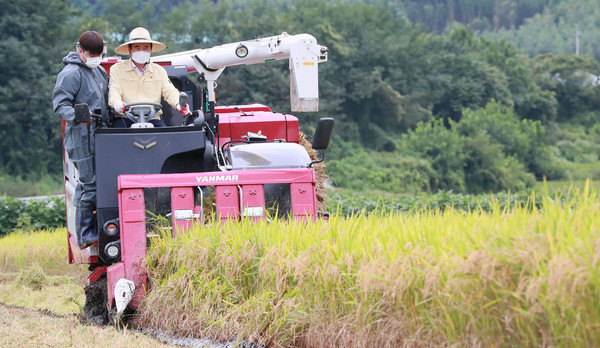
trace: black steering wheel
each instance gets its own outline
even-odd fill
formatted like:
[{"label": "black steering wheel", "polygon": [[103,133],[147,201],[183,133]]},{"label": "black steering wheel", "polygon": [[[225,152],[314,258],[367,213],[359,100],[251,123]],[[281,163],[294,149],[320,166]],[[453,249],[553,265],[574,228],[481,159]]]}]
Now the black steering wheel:
[{"label": "black steering wheel", "polygon": [[148,102],[137,102],[133,103],[129,103],[124,105],[125,110],[124,115],[134,123],[146,123],[154,117],[158,111],[162,109],[162,105],[158,103]]}]

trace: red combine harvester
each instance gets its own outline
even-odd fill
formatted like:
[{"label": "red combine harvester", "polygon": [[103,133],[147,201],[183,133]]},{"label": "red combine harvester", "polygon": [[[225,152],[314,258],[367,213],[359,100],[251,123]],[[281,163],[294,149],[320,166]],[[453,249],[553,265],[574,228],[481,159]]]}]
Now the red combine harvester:
[{"label": "red combine harvester", "polygon": [[[317,44],[315,38],[307,34],[293,35],[283,34],[277,36],[173,54],[154,57],[151,60],[164,66],[173,84],[182,92],[181,106],[187,102],[194,111],[193,116],[185,119],[167,104],[138,103],[126,105],[126,114],[135,124],[129,129],[99,128],[93,133],[97,189],[97,226],[99,242],[84,250],[78,249],[75,231],[75,208],[72,203],[78,176],[75,167],[64,151],[64,164],[68,238],[70,264],[90,264],[84,311],[88,320],[106,323],[110,313],[121,315],[127,309],[133,310],[137,308],[147,289],[147,276],[142,266],[149,241],[149,220],[154,216],[163,216],[170,220],[173,235],[185,232],[193,223],[203,223],[206,211],[211,211],[220,222],[265,219],[270,208],[282,216],[289,216],[295,219],[314,220],[322,213],[317,210],[316,179],[313,164],[324,160],[311,161],[306,149],[299,143],[299,125],[296,116],[272,112],[267,106],[257,104],[221,107],[216,106],[214,90],[218,76],[229,66],[289,59],[291,107],[293,111],[318,111],[318,64],[327,61],[327,48]],[[324,151],[328,146],[334,122],[333,118],[320,118],[311,147]],[[161,108],[168,127],[154,128],[147,121]],[[206,82],[204,89],[189,81],[188,72],[198,71],[200,79]],[[77,105],[77,117],[89,117],[89,111],[85,105]],[[105,59],[103,65],[107,71],[118,59]]]}]

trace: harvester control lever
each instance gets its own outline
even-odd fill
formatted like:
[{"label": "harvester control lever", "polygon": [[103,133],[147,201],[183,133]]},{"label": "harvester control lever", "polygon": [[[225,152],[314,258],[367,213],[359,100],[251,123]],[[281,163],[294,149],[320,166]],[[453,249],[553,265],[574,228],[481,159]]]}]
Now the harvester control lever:
[{"label": "harvester control lever", "polygon": [[179,104],[182,108],[186,105],[188,101],[188,97],[187,93],[183,92],[180,92],[180,95]]},{"label": "harvester control lever", "polygon": [[[185,108],[187,103],[188,103],[188,97],[187,93],[183,92],[180,92],[179,102],[179,106],[182,110],[183,109]],[[187,117],[191,114],[183,114],[183,121],[182,125],[185,125],[187,120]]]}]

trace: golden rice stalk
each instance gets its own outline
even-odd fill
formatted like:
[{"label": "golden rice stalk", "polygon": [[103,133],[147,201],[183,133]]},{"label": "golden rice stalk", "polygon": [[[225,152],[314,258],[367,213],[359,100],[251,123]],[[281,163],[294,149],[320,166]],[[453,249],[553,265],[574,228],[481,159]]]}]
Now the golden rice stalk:
[{"label": "golden rice stalk", "polygon": [[[325,174],[325,163],[318,163],[313,166],[315,171],[316,183],[317,207],[317,211],[326,211],[327,209],[326,199],[325,182],[329,177]],[[300,131],[300,139],[299,144],[303,146],[306,150],[310,157],[313,161],[318,159],[317,155],[317,151],[312,148],[312,144],[306,139],[306,134]]]}]

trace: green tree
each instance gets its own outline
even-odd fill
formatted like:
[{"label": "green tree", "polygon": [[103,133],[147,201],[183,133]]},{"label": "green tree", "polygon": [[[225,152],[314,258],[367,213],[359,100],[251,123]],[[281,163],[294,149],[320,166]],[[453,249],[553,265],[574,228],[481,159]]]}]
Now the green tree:
[{"label": "green tree", "polygon": [[0,0],[2,11],[0,15],[0,72],[0,146],[3,150],[0,156],[0,169],[8,174],[24,176],[33,173],[57,172],[61,168],[60,145],[60,120],[52,113],[51,97],[56,75],[62,66],[61,61],[63,51],[67,43],[75,44],[76,40],[71,37],[67,23],[71,12],[69,2],[62,0],[43,0],[22,1]]},{"label": "green tree", "polygon": [[[433,191],[444,190],[452,190],[458,192],[465,192],[466,188],[464,167],[466,156],[464,150],[465,138],[451,128],[447,128],[441,119],[430,123],[420,123],[414,131],[410,131],[402,136],[402,149],[418,158],[427,158],[437,176],[431,178],[429,186]],[[451,120],[450,125],[455,124]]]},{"label": "green tree", "polygon": [[488,135],[483,132],[481,132],[466,138],[464,147],[465,159],[465,168],[464,166],[466,187],[468,192],[476,193],[497,192],[509,190],[515,192],[523,190],[535,183],[535,179],[533,175],[527,172],[525,166],[513,157],[504,153],[502,145],[496,142]]},{"label": "green tree", "polygon": [[514,114],[511,108],[492,101],[484,108],[473,110],[465,109],[459,122],[449,121],[446,127],[441,118],[428,124],[421,124],[413,131],[408,131],[401,139],[400,151],[406,156],[427,160],[435,174],[430,176],[429,187],[433,190],[451,190],[459,192],[495,192],[505,190],[518,191],[530,186],[535,182],[534,174],[550,176],[549,167],[550,160],[544,130],[539,121],[521,120]]},{"label": "green tree", "polygon": [[525,19],[543,10],[549,1],[545,0],[424,0],[405,0],[404,5],[407,16],[411,21],[425,24],[432,31],[443,32],[446,27],[457,22],[484,30],[492,30],[496,31],[502,28],[517,28],[523,23]]},{"label": "green tree", "polygon": [[431,191],[430,183],[435,181],[436,174],[428,160],[405,155],[398,151],[392,153],[370,152],[363,149],[355,149],[345,160],[333,159],[327,163],[327,170],[335,185],[360,191],[377,190],[392,192],[406,192],[415,193]]},{"label": "green tree", "polygon": [[513,43],[526,54],[532,57],[541,54],[551,53],[558,54],[574,54],[576,50],[576,37],[579,33],[579,50],[580,54],[600,59],[600,44],[597,39],[598,24],[597,20],[600,16],[600,8],[596,0],[563,0],[559,1],[549,1],[542,7],[537,9],[526,18],[523,24],[517,28],[506,28],[494,33],[485,33],[493,37],[502,37]]},{"label": "green tree", "polygon": [[433,112],[434,116],[459,121],[463,108],[477,109],[486,105],[489,100],[494,99],[507,103],[512,103],[511,95],[506,75],[502,70],[489,64],[485,60],[478,48],[478,41],[470,30],[462,26],[458,26],[447,36],[433,37],[429,44],[431,54],[429,58],[431,63],[429,72],[425,78],[429,81],[430,85],[429,89]]},{"label": "green tree", "polygon": [[[522,165],[526,171],[535,174],[540,180],[543,176],[556,179],[560,178],[560,172],[553,164],[548,151],[548,142],[545,130],[540,122],[526,119],[520,120],[511,108],[492,101],[483,108],[476,110],[464,110],[462,120],[454,127],[463,136],[470,139],[474,139],[479,136],[485,136],[490,139],[490,143],[498,146],[504,157],[508,158],[512,157]],[[498,180],[502,180],[502,175],[498,175]]]},{"label": "green tree", "polygon": [[543,90],[551,92],[556,98],[558,105],[558,121],[563,122],[572,121],[583,115],[584,117],[587,113],[597,111],[600,107],[600,87],[598,86],[600,78],[600,63],[591,57],[586,56],[545,54],[535,57],[534,62],[535,63],[534,78],[536,82]]},{"label": "green tree", "polygon": [[492,40],[486,37],[480,37],[478,41],[474,41],[473,49],[480,53],[481,57],[490,65],[492,69],[497,70],[506,76],[507,89],[509,90],[510,96],[504,103],[514,106],[515,112],[522,118],[537,120],[544,122],[555,119],[557,111],[557,104],[553,91],[542,90],[533,77],[534,73],[532,68],[533,64],[530,58],[521,53],[514,45],[505,40]]}]

